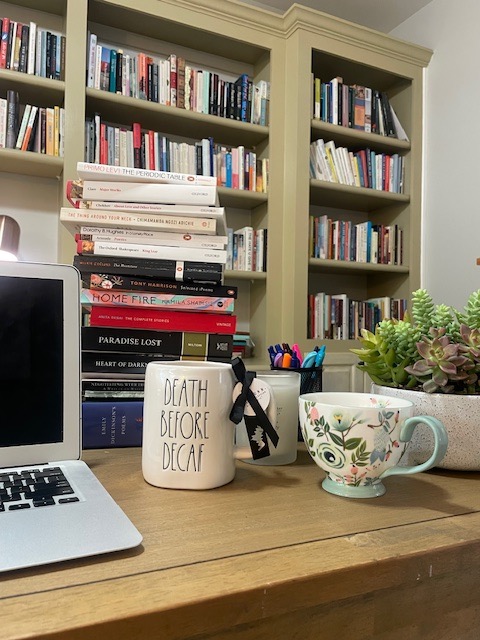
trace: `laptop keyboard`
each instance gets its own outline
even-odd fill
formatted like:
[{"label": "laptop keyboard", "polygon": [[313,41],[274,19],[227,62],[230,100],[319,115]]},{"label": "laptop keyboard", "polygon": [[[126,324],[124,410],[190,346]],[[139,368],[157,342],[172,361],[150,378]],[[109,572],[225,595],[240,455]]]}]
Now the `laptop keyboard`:
[{"label": "laptop keyboard", "polygon": [[10,511],[63,504],[79,501],[79,497],[75,495],[74,491],[60,467],[49,466],[45,467],[18,471],[0,471],[0,512]]}]

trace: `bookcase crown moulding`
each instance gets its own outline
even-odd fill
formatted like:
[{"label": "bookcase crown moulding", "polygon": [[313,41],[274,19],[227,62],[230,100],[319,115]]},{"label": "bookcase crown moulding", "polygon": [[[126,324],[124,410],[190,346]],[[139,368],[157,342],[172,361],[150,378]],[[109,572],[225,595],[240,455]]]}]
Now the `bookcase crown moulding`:
[{"label": "bookcase crown moulding", "polygon": [[[432,51],[295,3],[284,15],[232,0],[36,0],[13,0],[10,4],[28,21],[28,10],[41,10],[46,20],[39,27],[53,29],[62,16],[66,41],[65,81],[56,81],[0,70],[0,86],[17,90],[21,100],[51,108],[63,98],[65,111],[64,158],[32,158],[38,154],[0,149],[0,170],[35,175],[59,176],[63,165],[62,197],[67,180],[75,179],[77,162],[85,160],[84,120],[98,112],[105,121],[125,128],[137,120],[144,128],[193,142],[211,136],[215,142],[228,147],[244,145],[270,161],[268,193],[237,194],[231,188],[219,187],[220,205],[227,207],[227,225],[235,230],[245,227],[268,230],[268,257],[265,274],[226,272],[227,281],[239,284],[239,326],[251,332],[260,366],[268,367],[266,346],[282,341],[299,343],[303,350],[314,344],[307,337],[307,298],[331,286],[328,295],[341,293],[358,300],[382,296],[402,299],[419,286],[420,260],[419,234],[421,214],[422,69],[428,65]],[[88,32],[97,33],[102,45],[149,53],[140,47],[143,37],[155,55],[178,46],[191,64],[207,69],[212,59],[233,76],[241,66],[251,79],[270,82],[270,120],[267,127],[171,107],[85,86]],[[309,257],[309,217],[324,214],[327,206],[335,208],[329,217],[348,220],[354,225],[364,222],[402,227],[404,234],[404,267],[399,268],[339,263],[330,259],[318,267]],[[411,142],[385,137],[312,119],[312,75],[316,71],[324,83],[336,76],[345,76],[345,82],[362,84],[386,91]],[[309,161],[311,141],[321,138],[334,141],[336,146],[403,155],[405,162],[405,194],[387,193],[360,187],[310,180]],[[76,248],[72,237],[65,228],[59,228],[59,262],[71,262]],[[348,342],[329,341],[327,361],[348,362]]]}]

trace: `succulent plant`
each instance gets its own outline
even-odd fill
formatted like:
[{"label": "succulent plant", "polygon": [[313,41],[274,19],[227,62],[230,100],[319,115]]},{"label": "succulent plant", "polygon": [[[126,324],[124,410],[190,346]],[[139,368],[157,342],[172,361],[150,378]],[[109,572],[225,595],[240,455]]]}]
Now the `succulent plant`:
[{"label": "succulent plant", "polygon": [[373,382],[379,385],[422,390],[429,393],[438,392],[458,394],[480,394],[480,290],[471,294],[463,311],[441,304],[435,305],[429,293],[423,288],[412,293],[411,315],[407,312],[403,320],[385,319],[378,323],[374,332],[362,329],[361,349],[351,349],[359,358],[358,368],[368,373]]}]

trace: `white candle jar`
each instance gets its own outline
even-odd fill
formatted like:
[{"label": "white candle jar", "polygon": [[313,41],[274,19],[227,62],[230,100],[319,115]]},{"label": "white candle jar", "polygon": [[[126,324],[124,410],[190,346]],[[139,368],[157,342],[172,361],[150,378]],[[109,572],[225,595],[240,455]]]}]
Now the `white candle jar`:
[{"label": "white candle jar", "polygon": [[[300,393],[300,385],[301,377],[299,373],[286,370],[271,370],[257,373],[257,378],[268,383],[272,389],[277,409],[277,415],[275,427],[279,437],[277,448],[270,443],[270,456],[255,460],[251,457],[242,457],[243,462],[259,465],[283,465],[295,462],[297,455],[298,433],[298,400]],[[249,447],[248,436],[243,419],[236,427],[236,441],[237,447],[245,448]]]}]

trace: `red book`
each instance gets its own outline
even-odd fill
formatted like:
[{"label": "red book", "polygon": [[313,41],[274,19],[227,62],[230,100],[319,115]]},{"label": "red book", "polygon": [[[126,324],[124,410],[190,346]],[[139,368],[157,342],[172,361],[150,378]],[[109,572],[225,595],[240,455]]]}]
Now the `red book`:
[{"label": "red book", "polygon": [[5,69],[6,65],[7,53],[9,36],[10,26],[10,18],[3,18],[1,35],[0,52],[0,68]]},{"label": "red book", "polygon": [[207,312],[198,312],[166,311],[154,309],[138,309],[122,307],[100,307],[92,306],[90,316],[90,326],[96,326],[155,329],[161,331],[189,331],[224,334],[234,334],[236,329],[236,316],[218,314]]},{"label": "red book", "polygon": [[133,131],[133,140],[134,162],[134,168],[142,168],[141,163],[141,148],[142,142],[141,127],[140,123],[134,122],[132,127]]},{"label": "red book", "polygon": [[155,150],[154,131],[149,129],[148,134],[148,144],[149,164],[149,168],[154,170],[157,168],[155,164]]}]

